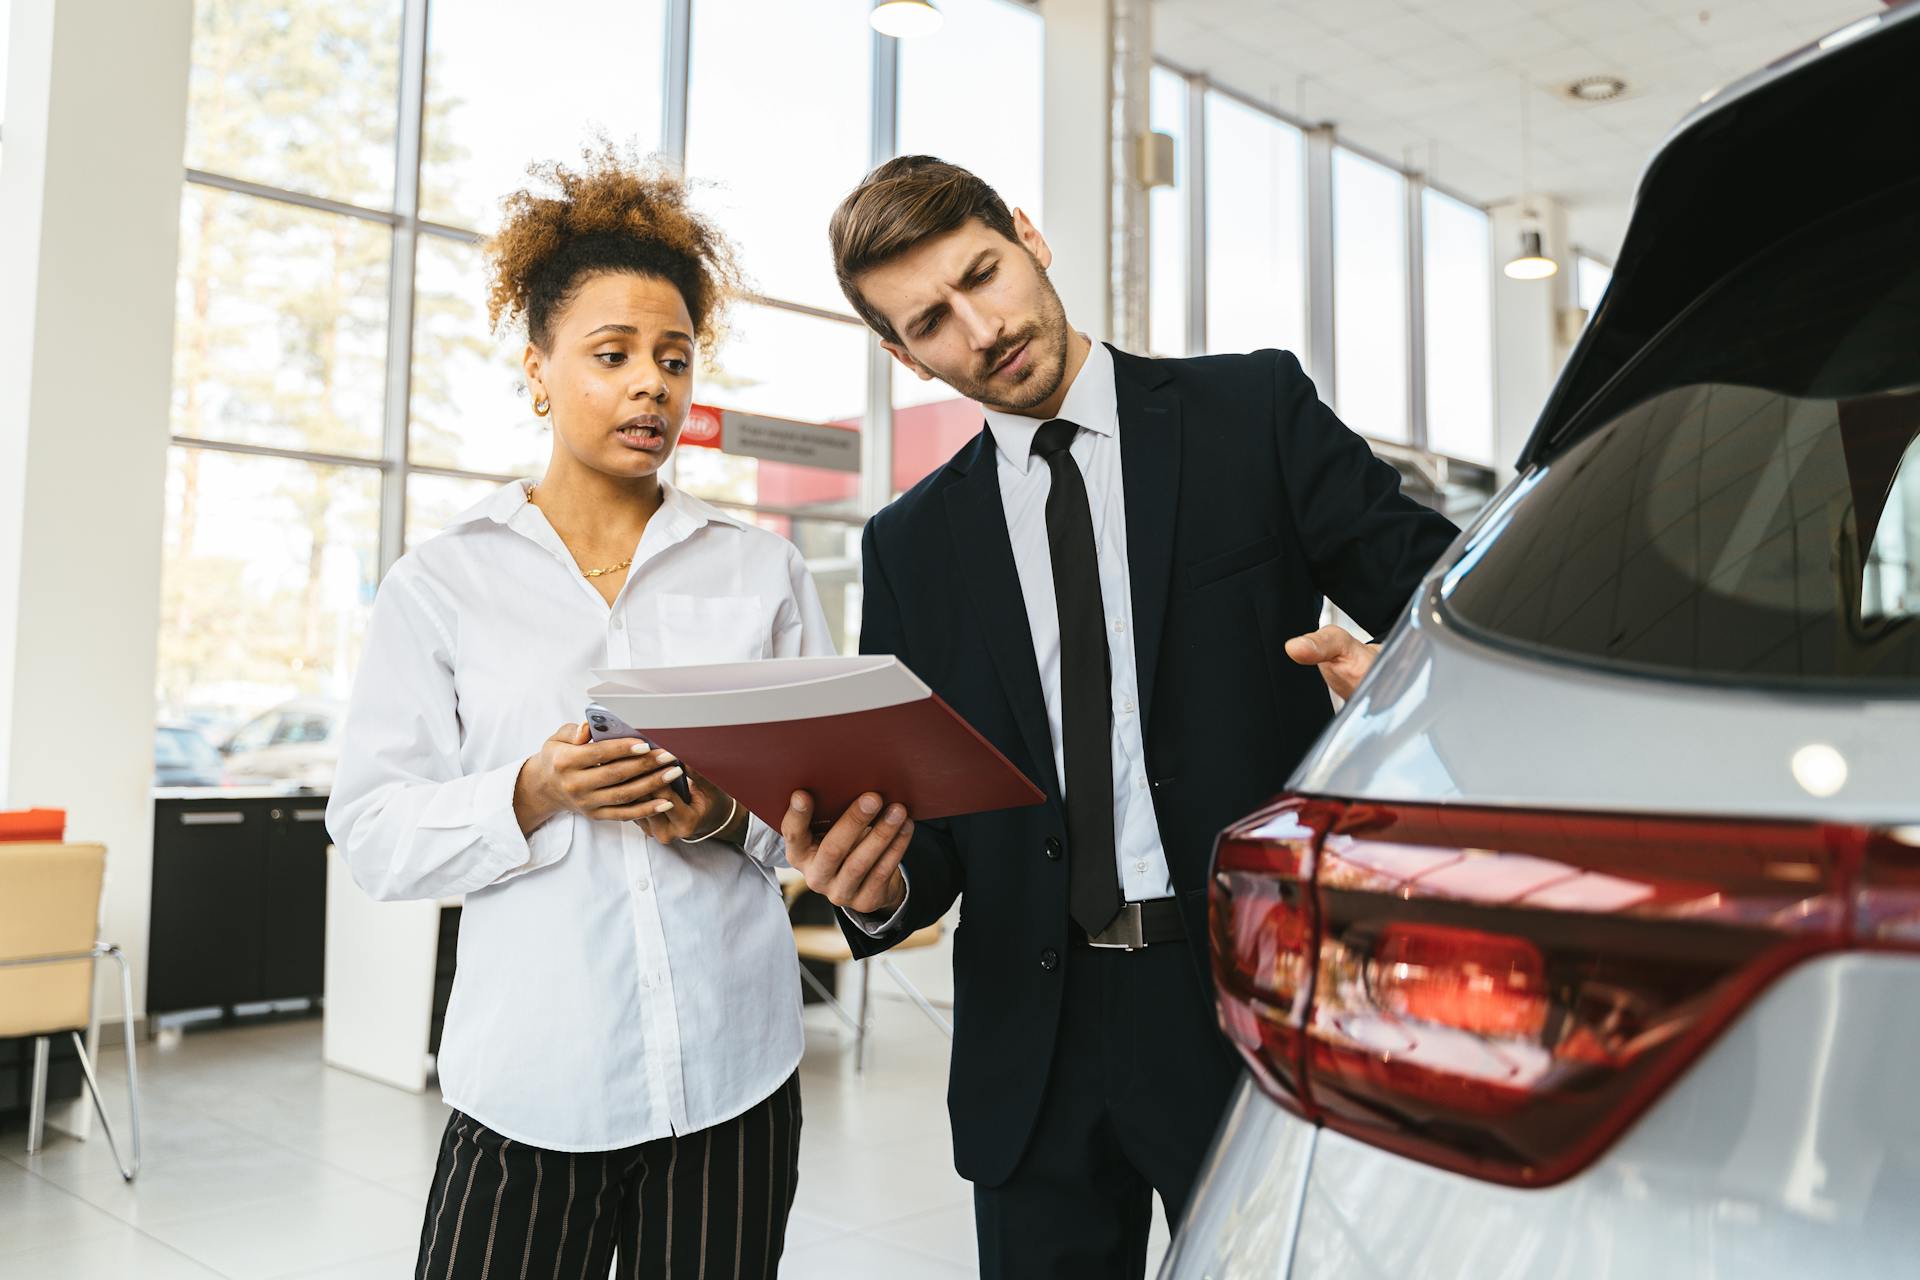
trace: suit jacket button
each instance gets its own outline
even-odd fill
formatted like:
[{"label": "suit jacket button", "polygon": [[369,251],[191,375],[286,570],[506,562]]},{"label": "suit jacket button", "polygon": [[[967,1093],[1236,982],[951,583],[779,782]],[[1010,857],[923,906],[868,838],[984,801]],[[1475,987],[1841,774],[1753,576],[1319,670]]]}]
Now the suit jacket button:
[{"label": "suit jacket button", "polygon": [[1058,965],[1058,954],[1054,948],[1044,948],[1040,954],[1040,966],[1045,971],[1050,972],[1056,969]]},{"label": "suit jacket button", "polygon": [[1056,837],[1049,836],[1045,843],[1045,852],[1048,860],[1059,861],[1063,855],[1063,848],[1060,840]]}]

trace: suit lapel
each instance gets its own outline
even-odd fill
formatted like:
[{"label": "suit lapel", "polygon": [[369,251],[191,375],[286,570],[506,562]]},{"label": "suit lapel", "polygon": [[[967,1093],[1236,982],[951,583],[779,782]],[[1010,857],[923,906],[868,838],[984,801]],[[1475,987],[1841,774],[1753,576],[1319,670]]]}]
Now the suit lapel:
[{"label": "suit lapel", "polygon": [[1127,534],[1128,567],[1134,615],[1137,676],[1144,732],[1151,729],[1155,673],[1169,594],[1183,440],[1179,397],[1156,362],[1114,351]]},{"label": "suit lapel", "polygon": [[1052,743],[1024,599],[1013,556],[998,479],[991,433],[983,429],[968,459],[964,477],[946,491],[945,502],[962,574],[985,635],[987,646],[1037,774],[1034,779],[1057,803],[1060,797]]}]

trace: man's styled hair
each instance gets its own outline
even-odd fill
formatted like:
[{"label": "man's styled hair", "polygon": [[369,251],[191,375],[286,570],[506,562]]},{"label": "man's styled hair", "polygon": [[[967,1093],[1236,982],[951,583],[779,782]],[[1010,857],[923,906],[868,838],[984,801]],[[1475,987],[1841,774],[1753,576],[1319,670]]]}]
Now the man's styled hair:
[{"label": "man's styled hair", "polygon": [[886,341],[902,344],[889,322],[862,297],[854,282],[856,276],[900,257],[927,240],[959,228],[970,219],[978,219],[991,230],[1018,244],[1012,213],[997,192],[972,172],[929,155],[900,156],[877,167],[841,202],[832,217],[829,230],[837,280],[847,300],[866,323]]}]

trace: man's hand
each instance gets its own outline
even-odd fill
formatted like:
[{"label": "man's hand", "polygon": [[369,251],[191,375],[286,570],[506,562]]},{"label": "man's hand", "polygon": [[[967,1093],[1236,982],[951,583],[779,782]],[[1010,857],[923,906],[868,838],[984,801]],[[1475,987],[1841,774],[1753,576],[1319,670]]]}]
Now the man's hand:
[{"label": "man's hand", "polygon": [[1332,693],[1343,700],[1348,698],[1371,667],[1379,651],[1379,644],[1363,642],[1340,626],[1329,625],[1311,633],[1290,639],[1285,646],[1288,657],[1302,665],[1317,666]]},{"label": "man's hand", "polygon": [[781,826],[788,863],[803,874],[808,887],[842,909],[868,914],[892,912],[904,901],[907,886],[897,867],[912,838],[914,824],[901,805],[883,806],[882,796],[870,792],[858,798],[824,836],[816,840],[812,832],[813,800],[807,792],[795,792]]}]

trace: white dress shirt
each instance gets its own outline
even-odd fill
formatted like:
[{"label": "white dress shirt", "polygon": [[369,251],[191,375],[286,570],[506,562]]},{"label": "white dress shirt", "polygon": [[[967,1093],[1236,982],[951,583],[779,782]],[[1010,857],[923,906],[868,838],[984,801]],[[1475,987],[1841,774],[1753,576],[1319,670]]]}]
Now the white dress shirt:
[{"label": "white dress shirt", "polygon": [[[1070,386],[1059,416],[1082,427],[1069,447],[1088,492],[1111,666],[1112,756],[1115,850],[1120,886],[1127,902],[1169,897],[1174,891],[1151,797],[1140,717],[1115,374],[1111,350],[1093,341],[1090,354]],[[1032,454],[1032,441],[1044,421],[988,408],[984,414],[996,448],[997,476],[1041,681],[1061,794],[1065,794],[1065,757],[1060,676],[1060,632],[1045,509],[1052,482],[1051,469]],[[849,913],[849,918],[874,937],[889,930],[905,911],[905,902],[891,914]]]},{"label": "white dress shirt", "polygon": [[435,899],[464,894],[457,975],[438,1060],[445,1101],[508,1138],[557,1151],[607,1150],[703,1129],[740,1114],[772,1093],[797,1068],[803,1041],[794,945],[774,870],[785,858],[779,834],[753,819],[744,851],[722,842],[658,844],[639,825],[563,812],[523,837],[511,803],[519,768],[561,724],[581,721],[593,667],[656,666],[833,653],[817,593],[798,550],[783,538],[735,519],[669,485],[637,548],[627,580],[610,606],[585,577],[520,481],[505,485],[392,567],[379,591],[344,730],[327,826],[359,885],[378,899]]},{"label": "white dress shirt", "polygon": [[[1112,352],[1097,340],[1070,387],[1058,417],[1081,426],[1068,450],[1083,475],[1091,512],[1111,668],[1110,704],[1115,853],[1123,898],[1136,902],[1173,895],[1173,889],[1151,795],[1140,715],[1115,374]],[[1061,641],[1045,507],[1052,483],[1051,469],[1032,454],[1032,441],[1044,421],[988,408],[984,413],[996,447],[998,479],[1014,558],[1032,636],[1062,795],[1066,776],[1060,672]]]}]

